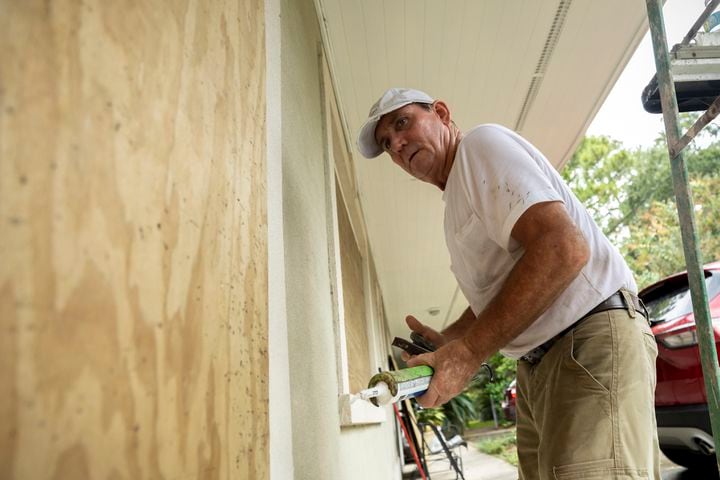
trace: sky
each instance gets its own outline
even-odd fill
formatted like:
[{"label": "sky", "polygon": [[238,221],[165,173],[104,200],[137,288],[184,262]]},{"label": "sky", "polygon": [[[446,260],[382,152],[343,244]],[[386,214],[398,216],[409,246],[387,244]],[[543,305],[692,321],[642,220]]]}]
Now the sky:
[{"label": "sky", "polygon": [[[587,135],[607,135],[622,142],[627,147],[649,146],[664,128],[661,114],[650,114],[644,111],[640,100],[641,92],[655,73],[654,57],[649,30],[621,75],[587,131]],[[667,0],[663,10],[669,48],[681,41],[704,9],[704,0]]]}]

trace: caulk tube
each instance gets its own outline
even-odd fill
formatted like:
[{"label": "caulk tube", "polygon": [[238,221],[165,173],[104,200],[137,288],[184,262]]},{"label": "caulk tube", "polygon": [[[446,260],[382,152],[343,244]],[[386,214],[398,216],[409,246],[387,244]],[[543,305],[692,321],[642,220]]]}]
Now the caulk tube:
[{"label": "caulk tube", "polygon": [[378,373],[371,378],[368,385],[368,390],[373,389],[373,398],[370,398],[371,402],[377,406],[389,403],[394,403],[405,399],[418,396],[425,392],[428,388],[434,372],[431,366],[424,365],[393,371],[389,371]]}]

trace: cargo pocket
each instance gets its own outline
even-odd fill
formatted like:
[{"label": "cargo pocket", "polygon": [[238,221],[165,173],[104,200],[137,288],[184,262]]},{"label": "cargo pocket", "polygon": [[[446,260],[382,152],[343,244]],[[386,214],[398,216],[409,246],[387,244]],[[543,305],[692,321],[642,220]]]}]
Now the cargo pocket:
[{"label": "cargo pocket", "polygon": [[649,479],[647,470],[642,469],[618,468],[613,466],[614,462],[612,459],[607,459],[554,467],[553,472],[555,480],[598,480],[602,479],[609,480],[644,480]]}]

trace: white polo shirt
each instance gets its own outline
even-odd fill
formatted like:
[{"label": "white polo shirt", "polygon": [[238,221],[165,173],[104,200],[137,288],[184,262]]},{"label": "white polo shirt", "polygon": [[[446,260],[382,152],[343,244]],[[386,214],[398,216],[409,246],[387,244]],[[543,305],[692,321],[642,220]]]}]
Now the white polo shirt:
[{"label": "white polo shirt", "polygon": [[451,268],[474,313],[478,315],[498,292],[514,265],[525,251],[510,234],[518,218],[533,204],[551,201],[563,202],[571,217],[584,235],[590,247],[590,259],[578,276],[545,313],[500,351],[508,357],[518,358],[556,335],[622,287],[636,293],[637,288],[631,272],[617,250],[608,240],[542,153],[518,134],[500,125],[489,124],[478,126],[465,133],[459,145],[443,196],[446,205],[444,225],[447,244],[451,259]]}]

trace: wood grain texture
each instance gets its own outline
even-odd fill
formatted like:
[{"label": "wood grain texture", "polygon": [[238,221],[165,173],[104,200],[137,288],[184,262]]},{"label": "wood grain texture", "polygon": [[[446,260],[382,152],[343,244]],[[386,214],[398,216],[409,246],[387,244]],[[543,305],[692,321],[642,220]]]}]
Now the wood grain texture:
[{"label": "wood grain texture", "polygon": [[356,392],[367,387],[371,372],[369,349],[363,268],[363,259],[351,227],[346,205],[341,194],[340,188],[336,185],[337,208],[343,294],[344,316],[348,362],[348,368],[350,392]]},{"label": "wood grain texture", "polygon": [[200,0],[143,2],[138,0],[45,2],[0,0],[0,357],[0,479],[151,479],[220,478],[259,479],[268,478],[267,345],[267,253],[265,169],[265,56],[262,0],[204,2]]}]

